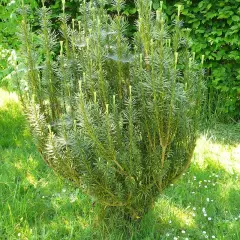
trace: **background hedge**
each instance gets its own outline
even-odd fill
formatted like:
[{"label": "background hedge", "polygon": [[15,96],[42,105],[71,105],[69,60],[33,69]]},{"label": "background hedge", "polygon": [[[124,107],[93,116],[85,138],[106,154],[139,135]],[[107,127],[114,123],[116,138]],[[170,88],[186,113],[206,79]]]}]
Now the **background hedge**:
[{"label": "background hedge", "polygon": [[199,53],[205,54],[206,58],[205,67],[208,72],[209,103],[208,106],[209,115],[215,112],[222,120],[229,118],[240,119],[240,53],[239,49],[240,45],[240,0],[227,0],[211,1],[207,0],[199,1],[190,1],[184,0],[183,2],[184,8],[182,12],[183,18],[186,26],[192,29],[192,34],[194,49],[199,56]]}]

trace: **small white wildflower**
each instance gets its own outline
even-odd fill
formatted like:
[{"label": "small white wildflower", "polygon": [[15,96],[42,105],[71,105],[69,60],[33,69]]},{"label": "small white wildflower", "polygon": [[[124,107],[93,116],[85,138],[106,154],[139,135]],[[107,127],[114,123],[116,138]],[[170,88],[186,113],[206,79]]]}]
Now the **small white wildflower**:
[{"label": "small white wildflower", "polygon": [[63,187],[62,192],[65,193],[66,191],[65,187],[64,189]]},{"label": "small white wildflower", "polygon": [[174,240],[178,240],[178,237],[174,237]]},{"label": "small white wildflower", "polygon": [[211,181],[212,180],[208,180],[209,184]]},{"label": "small white wildflower", "polygon": [[11,0],[8,4],[8,6],[10,6],[16,2],[13,0]]},{"label": "small white wildflower", "polygon": [[211,203],[212,202],[215,200],[211,199]]},{"label": "small white wildflower", "polygon": [[215,236],[213,234],[212,238],[215,239]]},{"label": "small white wildflower", "polygon": [[197,215],[194,213],[192,213],[192,216],[195,217]]},{"label": "small white wildflower", "polygon": [[185,238],[185,240],[189,240],[189,238]]},{"label": "small white wildflower", "polygon": [[170,186],[173,186],[173,184],[170,184]]},{"label": "small white wildflower", "polygon": [[42,196],[43,200],[45,197],[46,196]]},{"label": "small white wildflower", "polygon": [[21,235],[21,233],[18,233],[18,237],[22,236]]},{"label": "small white wildflower", "polygon": [[195,192],[192,192],[192,194],[195,194]]},{"label": "small white wildflower", "polygon": [[166,236],[169,237],[171,235],[168,233],[166,233]]},{"label": "small white wildflower", "polygon": [[208,203],[210,200],[209,198],[206,199]]},{"label": "small white wildflower", "polygon": [[183,177],[184,176],[187,174],[183,173]]},{"label": "small white wildflower", "polygon": [[185,230],[180,231],[184,234],[186,233]]},{"label": "small white wildflower", "polygon": [[218,177],[220,176],[216,174],[215,177],[219,178]]},{"label": "small white wildflower", "polygon": [[204,231],[201,233],[206,234],[206,231]]},{"label": "small white wildflower", "polygon": [[196,209],[196,207],[193,207],[194,212]]},{"label": "small white wildflower", "polygon": [[207,182],[207,180],[204,180],[204,182]]},{"label": "small white wildflower", "polygon": [[207,234],[205,237],[206,238],[208,238]]},{"label": "small white wildflower", "polygon": [[206,188],[207,188],[207,185],[203,186]]},{"label": "small white wildflower", "polygon": [[70,202],[73,203],[77,200],[77,196],[73,194],[70,194]]},{"label": "small white wildflower", "polygon": [[171,222],[173,221],[169,220],[169,224],[173,223]]},{"label": "small white wildflower", "polygon": [[235,216],[235,220],[238,220],[237,216],[236,218]]},{"label": "small white wildflower", "polygon": [[206,211],[205,207],[201,209],[203,210],[201,211],[205,212]]},{"label": "small white wildflower", "polygon": [[208,220],[211,221],[213,219],[210,217],[208,217]]},{"label": "small white wildflower", "polygon": [[217,184],[213,183],[213,187],[214,186]]}]

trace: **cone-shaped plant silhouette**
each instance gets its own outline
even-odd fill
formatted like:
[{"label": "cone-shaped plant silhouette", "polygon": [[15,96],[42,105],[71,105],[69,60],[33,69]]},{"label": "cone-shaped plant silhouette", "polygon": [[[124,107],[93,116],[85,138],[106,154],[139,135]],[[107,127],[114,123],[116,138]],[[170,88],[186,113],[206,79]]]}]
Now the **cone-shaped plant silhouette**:
[{"label": "cone-shaped plant silhouette", "polygon": [[[137,31],[133,40],[129,41],[125,36],[127,22],[121,14],[121,10],[124,4],[123,0],[114,0],[115,16],[108,16],[104,7],[107,0],[85,2],[81,6],[81,21],[72,20],[72,24],[68,25],[69,19],[64,10],[65,3],[63,0],[63,13],[59,18],[61,22],[60,44],[57,43],[57,35],[51,31],[51,26],[49,9],[44,6],[39,10],[41,25],[38,36],[34,36],[27,22],[27,9],[23,5],[21,34],[27,71],[26,77],[28,85],[24,96],[25,109],[36,144],[44,159],[56,172],[74,182],[104,207],[114,207],[132,218],[139,218],[146,212],[163,190],[180,177],[190,164],[196,141],[203,91],[203,72],[202,65],[196,63],[194,54],[190,52],[191,42],[188,37],[189,31],[183,29],[180,17],[180,7],[172,25],[167,26],[162,8],[162,2],[159,10],[153,14],[151,7],[151,1],[137,0],[136,5],[138,10]],[[59,56],[53,55],[60,46]],[[43,59],[38,63],[39,55]]]}]

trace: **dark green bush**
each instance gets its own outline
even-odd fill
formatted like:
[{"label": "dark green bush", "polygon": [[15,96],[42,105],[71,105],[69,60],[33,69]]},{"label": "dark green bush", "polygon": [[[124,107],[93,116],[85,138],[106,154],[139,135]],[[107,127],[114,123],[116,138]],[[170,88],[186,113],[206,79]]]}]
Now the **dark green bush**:
[{"label": "dark green bush", "polygon": [[[126,34],[128,24],[121,12],[124,7],[124,0],[115,0],[113,7],[115,14],[110,18],[105,8],[107,0],[84,2],[81,6],[81,19],[77,23],[73,18],[71,26],[66,25],[68,18],[64,10],[65,1],[63,1],[63,12],[59,17],[61,28],[60,52],[58,58],[54,57],[54,52],[58,45],[56,34],[51,31],[51,14],[45,6],[39,11],[41,23],[38,39],[34,39],[27,22],[28,10],[25,6],[22,11],[23,18],[21,29],[21,37],[23,44],[23,61],[26,65],[25,88],[20,87],[24,106],[36,144],[44,159],[56,172],[80,186],[85,193],[89,195],[104,208],[114,209],[133,219],[139,218],[146,213],[163,190],[179,178],[184,171],[189,167],[195,146],[203,96],[203,56],[201,66],[195,60],[195,54],[190,53],[189,31],[182,28],[182,22],[179,18],[180,8],[172,26],[167,26],[161,6],[156,15],[152,13],[151,2],[140,0],[136,1],[136,8],[138,12],[137,31],[130,45]],[[38,64],[39,53],[42,55],[42,62]]]},{"label": "dark green bush", "polygon": [[222,119],[231,117],[236,119],[240,119],[240,53],[239,49],[240,45],[240,0],[230,0],[210,1],[204,0],[199,2],[189,1],[184,1],[185,8],[182,12],[184,20],[192,29],[193,38],[195,43],[193,48],[196,52],[205,54],[206,58],[204,67],[208,70],[209,104],[209,111],[213,111],[215,109],[217,114]]}]

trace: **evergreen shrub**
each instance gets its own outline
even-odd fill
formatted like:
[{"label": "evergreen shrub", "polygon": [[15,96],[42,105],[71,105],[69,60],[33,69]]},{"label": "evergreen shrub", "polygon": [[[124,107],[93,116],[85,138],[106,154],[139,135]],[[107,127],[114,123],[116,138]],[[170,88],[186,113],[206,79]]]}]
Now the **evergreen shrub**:
[{"label": "evergreen shrub", "polygon": [[[114,0],[115,15],[109,16],[105,9],[106,0],[85,2],[81,6],[81,21],[70,20],[72,25],[68,26],[69,19],[65,12],[65,1],[63,0],[62,14],[58,17],[61,22],[61,36],[51,30],[50,11],[45,5],[39,10],[41,25],[37,38],[32,35],[31,28],[27,22],[28,8],[23,6],[22,12],[23,19],[20,34],[23,45],[22,57],[27,69],[25,79],[18,82],[18,86],[36,145],[47,164],[59,174],[73,182],[104,208],[120,211],[128,218],[135,219],[141,218],[150,208],[165,188],[178,179],[189,167],[195,146],[203,97],[204,86],[203,81],[204,71],[202,67],[204,56],[200,65],[195,60],[195,54],[190,53],[191,45],[188,30],[182,28],[179,5],[177,17],[170,26],[166,24],[161,2],[159,9],[153,15],[151,1],[136,0],[138,18],[136,25],[138,30],[130,43],[125,34],[128,24],[120,12],[124,5],[124,0]],[[54,53],[57,48],[61,49],[57,57]],[[57,38],[61,40],[59,45]]]}]

